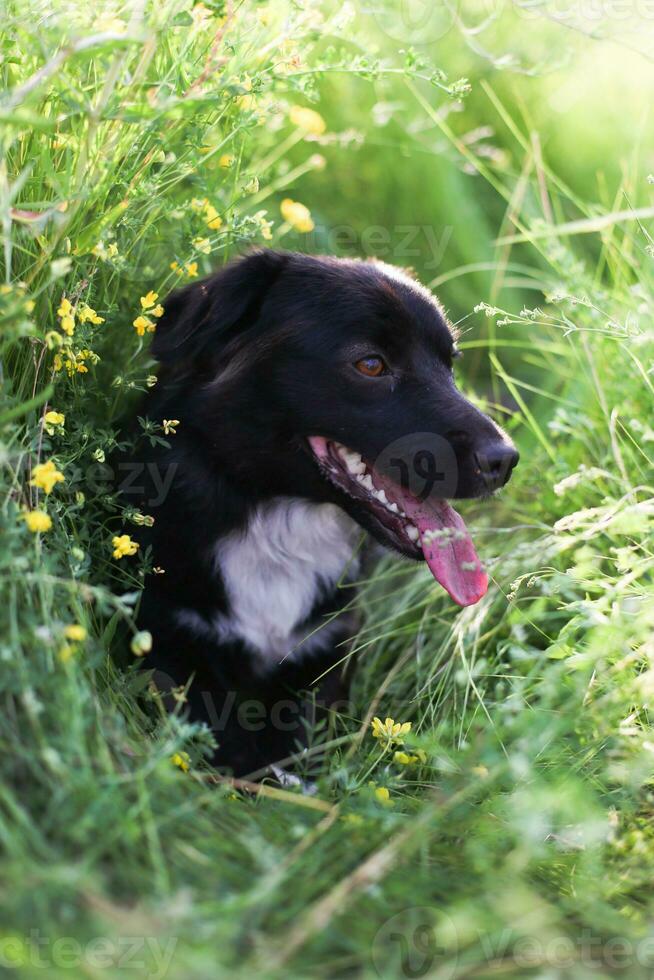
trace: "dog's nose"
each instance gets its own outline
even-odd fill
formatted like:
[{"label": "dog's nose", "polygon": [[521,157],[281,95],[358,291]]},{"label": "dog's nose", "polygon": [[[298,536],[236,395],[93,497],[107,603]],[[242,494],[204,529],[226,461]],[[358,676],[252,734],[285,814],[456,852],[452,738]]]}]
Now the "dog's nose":
[{"label": "dog's nose", "polygon": [[482,478],[490,490],[495,490],[505,485],[509,479],[514,468],[518,464],[519,454],[513,445],[502,442],[497,442],[478,450],[474,454],[475,462]]}]

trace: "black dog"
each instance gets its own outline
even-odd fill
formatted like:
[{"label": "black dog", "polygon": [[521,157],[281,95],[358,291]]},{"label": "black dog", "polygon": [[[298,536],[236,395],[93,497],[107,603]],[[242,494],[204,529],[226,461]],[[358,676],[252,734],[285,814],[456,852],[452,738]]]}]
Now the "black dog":
[{"label": "black dog", "polygon": [[140,542],[152,545],[154,565],[164,572],[148,578],[140,612],[140,626],[151,631],[155,642],[147,664],[156,668],[160,687],[186,686],[191,718],[206,720],[219,742],[214,761],[238,774],[251,773],[292,755],[304,738],[303,695],[322,676],[318,700],[329,705],[340,696],[340,670],[329,670],[345,656],[342,644],[354,627],[344,607],[353,595],[338,584],[356,579],[361,527],[387,546],[412,559],[426,560],[434,576],[460,606],[478,601],[488,584],[463,521],[444,499],[485,496],[505,483],[519,456],[505,434],[457,391],[451,369],[458,350],[441,309],[429,292],[404,273],[383,264],[259,250],[229,264],[209,278],[170,295],[151,347],[163,370],[144,410],[149,420],[179,419],[178,432],[139,463],[149,480],[135,501],[133,489],[125,493],[156,519]]}]

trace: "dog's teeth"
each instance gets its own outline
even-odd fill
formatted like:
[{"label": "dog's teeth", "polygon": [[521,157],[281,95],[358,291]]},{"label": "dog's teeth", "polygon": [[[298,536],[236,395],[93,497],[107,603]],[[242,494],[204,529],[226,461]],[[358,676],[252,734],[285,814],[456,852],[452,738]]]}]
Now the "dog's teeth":
[{"label": "dog's teeth", "polygon": [[399,514],[399,509],[395,503],[392,503],[388,504],[388,509],[392,511],[394,513]]},{"label": "dog's teeth", "polygon": [[406,533],[408,538],[414,542],[418,542],[419,538],[419,533],[418,528],[413,525],[409,525],[406,529]]},{"label": "dog's teeth", "polygon": [[378,500],[384,505],[388,505],[388,500],[386,496],[385,492],[382,488],[382,490],[378,491],[376,495]]},{"label": "dog's teeth", "polygon": [[372,491],[374,487],[372,480],[369,474],[367,474],[361,478],[360,482],[367,490]]}]

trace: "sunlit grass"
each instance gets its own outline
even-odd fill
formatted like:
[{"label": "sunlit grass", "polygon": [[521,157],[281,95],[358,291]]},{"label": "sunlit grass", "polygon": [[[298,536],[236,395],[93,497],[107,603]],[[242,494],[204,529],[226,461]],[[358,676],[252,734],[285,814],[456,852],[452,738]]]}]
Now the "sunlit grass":
[{"label": "sunlit grass", "polygon": [[[38,3],[7,7],[2,52],[0,215],[2,230],[0,462],[2,466],[0,575],[2,955],[31,976],[37,927],[51,976],[70,975],[52,948],[62,935],[79,944],[78,972],[122,975],[118,960],[125,937],[146,937],[145,966],[171,976],[402,976],[401,943],[432,976],[545,973],[559,968],[560,942],[568,943],[571,973],[588,968],[580,938],[590,929],[602,971],[611,938],[631,943],[630,970],[653,913],[651,700],[654,614],[654,479],[651,189],[645,148],[617,182],[576,170],[547,148],[560,126],[534,123],[527,104],[554,82],[542,64],[530,74],[511,74],[472,47],[471,35],[449,34],[449,77],[437,76],[430,55],[398,52],[365,15],[304,5],[118,5],[110,11]],[[346,216],[359,239],[369,225],[453,227],[442,261],[432,269],[425,236],[418,257],[380,256],[418,269],[443,299],[461,328],[461,385],[509,429],[523,456],[513,481],[492,503],[464,506],[493,585],[479,605],[459,612],[423,569],[387,558],[360,582],[361,627],[341,655],[356,658],[351,706],[315,732],[303,764],[317,784],[316,796],[218,779],[202,762],[207,735],[148,696],[148,673],[134,668],[148,650],[133,621],[150,556],[116,552],[112,541],[149,517],[123,508],[100,474],[153,375],[147,324],[171,287],[203,274],[249,244],[317,248]],[[412,723],[401,747],[385,745],[371,733],[374,716]],[[65,477],[46,494],[36,466],[49,460]],[[88,945],[98,935],[110,942],[111,964],[98,968]],[[30,532],[25,512],[43,510],[52,528]],[[296,106],[320,111],[325,121],[301,126]],[[474,82],[469,102],[458,103],[463,70]],[[414,933],[423,920],[406,910],[425,909],[431,931]],[[161,428],[146,423],[142,438],[167,438]],[[533,943],[528,967],[520,958],[521,940]],[[62,297],[75,309],[69,335]],[[491,126],[492,135],[471,139],[469,132]],[[641,111],[630,102],[624,125]],[[390,112],[388,129],[373,121]]]}]

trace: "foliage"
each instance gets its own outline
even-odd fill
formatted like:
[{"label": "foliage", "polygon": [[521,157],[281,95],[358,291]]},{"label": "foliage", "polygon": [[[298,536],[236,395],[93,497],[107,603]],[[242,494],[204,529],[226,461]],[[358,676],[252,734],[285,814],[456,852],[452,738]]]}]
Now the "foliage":
[{"label": "foliage", "polygon": [[[596,159],[564,160],[546,113],[535,128],[529,109],[552,84],[542,53],[561,35],[545,24],[536,42],[489,25],[497,51],[473,49],[470,31],[455,23],[444,44],[399,50],[387,20],[313,3],[72,5],[6,3],[2,49],[0,202],[4,284],[1,288],[0,517],[0,673],[2,966],[27,975],[122,975],[128,965],[149,976],[239,976],[574,975],[650,975],[652,963],[652,741],[649,727],[654,627],[652,241],[646,225],[620,216],[635,203],[648,208],[647,149],[624,171],[592,182]],[[142,392],[156,382],[147,344],[168,290],[206,272],[250,243],[346,251],[373,244],[371,224],[386,230],[384,259],[414,265],[439,291],[463,328],[464,379],[511,430],[524,458],[513,482],[496,502],[468,511],[494,582],[487,598],[471,610],[455,611],[423,570],[387,559],[363,587],[352,709],[315,733],[311,757],[316,796],[265,786],[256,793],[217,781],[201,760],[205,736],[179,714],[154,721],[140,706],[148,675],[133,668],[150,646],[132,619],[150,559],[132,548],[130,532],[150,516],[120,508],[104,469]],[[435,230],[442,248],[435,266],[428,236],[416,236],[417,257],[403,255],[395,230],[404,225]],[[143,419],[139,439],[174,439],[174,419],[163,430]],[[517,63],[501,62],[506,37],[515,38]],[[640,111],[625,102],[625,132]]]}]

